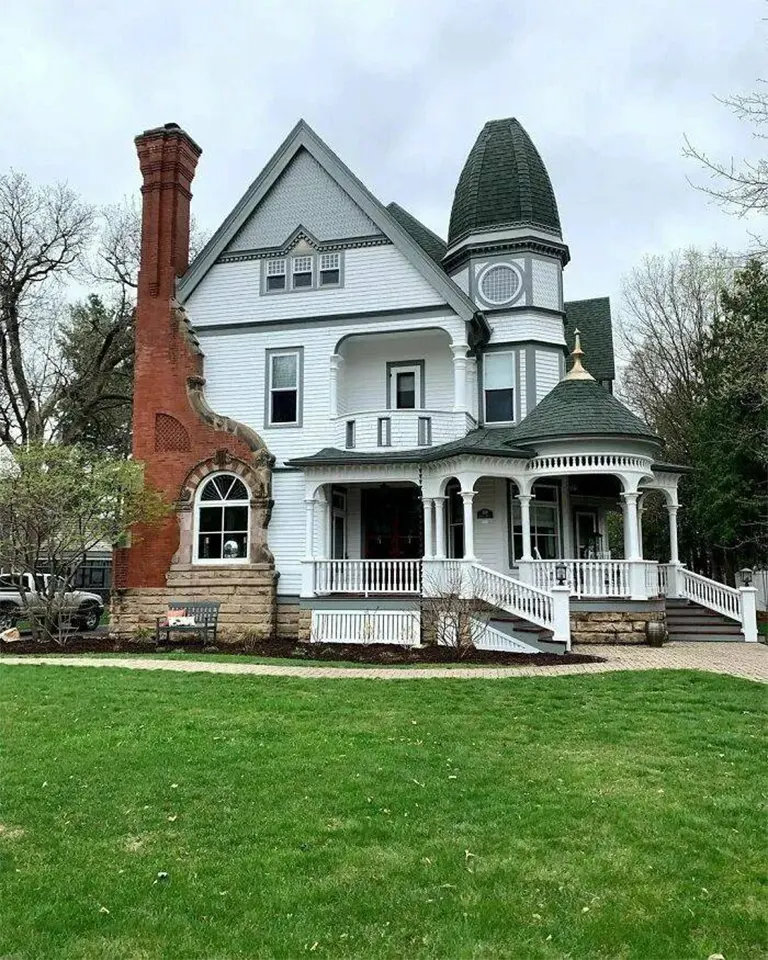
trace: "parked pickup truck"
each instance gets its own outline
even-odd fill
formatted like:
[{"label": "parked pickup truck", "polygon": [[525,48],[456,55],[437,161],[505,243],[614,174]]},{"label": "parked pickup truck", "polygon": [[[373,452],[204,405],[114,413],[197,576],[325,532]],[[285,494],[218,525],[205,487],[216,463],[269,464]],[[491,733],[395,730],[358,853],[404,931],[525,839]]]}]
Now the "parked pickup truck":
[{"label": "parked pickup truck", "polygon": [[[19,589],[20,580],[23,576],[27,601],[30,608],[35,609],[42,602],[40,595],[50,588],[50,575],[14,574],[0,574],[0,631],[15,626],[18,621],[25,619],[26,608]],[[65,592],[62,613],[71,619],[74,626],[85,631],[94,630],[99,624],[104,608],[103,600],[97,594],[75,590]]]}]

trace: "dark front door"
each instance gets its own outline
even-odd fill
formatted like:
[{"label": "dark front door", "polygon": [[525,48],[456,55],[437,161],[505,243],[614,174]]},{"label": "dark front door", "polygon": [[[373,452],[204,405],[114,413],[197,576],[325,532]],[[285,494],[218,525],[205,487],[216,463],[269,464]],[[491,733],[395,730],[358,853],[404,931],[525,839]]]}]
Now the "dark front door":
[{"label": "dark front door", "polygon": [[417,487],[384,487],[362,490],[362,506],[364,559],[415,559],[422,556],[421,514],[421,503]]}]

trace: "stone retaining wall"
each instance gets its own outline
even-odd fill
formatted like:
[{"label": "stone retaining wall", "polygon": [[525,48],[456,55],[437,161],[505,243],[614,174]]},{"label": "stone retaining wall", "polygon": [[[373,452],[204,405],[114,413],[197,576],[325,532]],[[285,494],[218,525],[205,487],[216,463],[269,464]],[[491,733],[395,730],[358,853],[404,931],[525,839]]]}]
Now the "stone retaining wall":
[{"label": "stone retaining wall", "polygon": [[298,600],[283,600],[278,596],[277,600],[276,615],[276,633],[278,638],[282,640],[287,640],[296,641],[299,636],[299,631],[300,609]]},{"label": "stone retaining wall", "polygon": [[571,624],[572,642],[584,644],[637,644],[646,642],[646,626],[649,621],[665,621],[665,610],[632,610],[630,611],[572,611],[570,616]]}]

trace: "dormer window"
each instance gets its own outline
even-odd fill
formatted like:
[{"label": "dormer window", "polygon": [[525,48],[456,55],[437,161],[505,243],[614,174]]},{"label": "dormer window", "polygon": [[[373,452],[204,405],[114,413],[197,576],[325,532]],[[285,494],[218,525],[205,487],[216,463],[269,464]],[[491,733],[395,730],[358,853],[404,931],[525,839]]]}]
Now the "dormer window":
[{"label": "dormer window", "polygon": [[320,255],[320,264],[319,283],[321,287],[336,286],[340,285],[341,272],[340,269],[340,253],[331,253]]},{"label": "dormer window", "polygon": [[314,258],[311,256],[298,256],[292,258],[292,285],[293,289],[302,289],[311,288],[313,284],[313,262]]},{"label": "dormer window", "polygon": [[266,288],[268,292],[286,290],[286,263],[285,259],[275,259],[267,262],[267,269]]}]

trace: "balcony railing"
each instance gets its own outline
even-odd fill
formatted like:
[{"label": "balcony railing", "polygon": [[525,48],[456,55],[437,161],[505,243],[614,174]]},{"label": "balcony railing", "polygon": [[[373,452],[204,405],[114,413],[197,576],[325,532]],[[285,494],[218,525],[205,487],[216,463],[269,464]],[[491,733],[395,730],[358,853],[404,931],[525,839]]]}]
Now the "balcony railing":
[{"label": "balcony railing", "polygon": [[463,437],[468,431],[476,427],[476,421],[467,413],[434,409],[380,410],[355,412],[341,415],[334,420],[334,447],[362,451],[384,451],[388,449],[407,449],[437,445]]},{"label": "balcony railing", "polygon": [[548,590],[557,584],[556,568],[564,564],[566,571],[566,585],[570,587],[573,597],[578,599],[614,597],[619,598],[642,597],[648,598],[658,595],[658,564],[654,561],[604,560],[535,560],[520,563],[520,578],[528,581],[540,589]]}]

